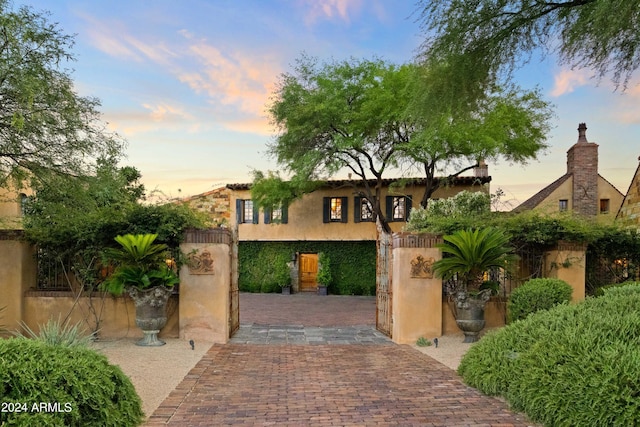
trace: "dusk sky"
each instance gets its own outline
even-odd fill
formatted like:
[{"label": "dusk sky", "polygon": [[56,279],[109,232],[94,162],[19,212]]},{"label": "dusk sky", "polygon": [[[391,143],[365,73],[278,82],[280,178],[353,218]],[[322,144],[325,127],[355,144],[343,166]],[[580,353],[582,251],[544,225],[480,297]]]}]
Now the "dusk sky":
[{"label": "dusk sky", "polygon": [[[250,182],[252,169],[278,169],[274,161],[265,158],[266,144],[273,140],[273,131],[264,110],[280,73],[288,71],[302,51],[321,60],[376,57],[400,64],[412,61],[423,38],[414,14],[416,7],[414,0],[205,0],[155,1],[16,0],[14,5],[28,4],[38,11],[51,11],[50,21],[58,22],[65,33],[77,35],[73,52],[78,60],[69,66],[79,94],[100,98],[105,122],[128,141],[126,164],[138,167],[148,190],[159,189],[172,198],[200,194],[227,183]],[[501,187],[514,207],[566,172],[566,151],[578,140],[577,125],[586,121],[588,141],[599,143],[599,173],[625,194],[640,157],[640,73],[636,73],[625,93],[615,90],[609,80],[592,81],[590,71],[563,69],[552,55],[542,62],[535,58],[515,76],[523,89],[539,86],[545,98],[555,105],[554,127],[548,136],[549,150],[525,167],[503,161],[489,164],[492,192]]]}]

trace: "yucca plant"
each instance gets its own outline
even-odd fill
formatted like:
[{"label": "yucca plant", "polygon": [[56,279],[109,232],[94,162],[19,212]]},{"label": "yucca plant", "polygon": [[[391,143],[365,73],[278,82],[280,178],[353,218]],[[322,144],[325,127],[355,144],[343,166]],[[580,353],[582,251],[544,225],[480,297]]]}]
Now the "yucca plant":
[{"label": "yucca plant", "polygon": [[20,322],[20,325],[24,331],[24,333],[17,332],[15,335],[41,341],[53,346],[76,347],[88,347],[94,338],[96,333],[87,333],[86,329],[82,326],[80,322],[73,324],[67,321],[62,322],[60,318],[57,320],[50,319],[45,325],[40,325],[39,332],[35,332],[25,322]]}]

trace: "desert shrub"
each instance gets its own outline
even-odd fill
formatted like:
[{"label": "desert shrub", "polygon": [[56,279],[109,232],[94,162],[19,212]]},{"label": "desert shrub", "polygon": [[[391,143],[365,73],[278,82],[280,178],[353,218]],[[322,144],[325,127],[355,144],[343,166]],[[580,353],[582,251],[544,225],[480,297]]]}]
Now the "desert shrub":
[{"label": "desert shrub", "polygon": [[535,313],[502,329],[488,334],[468,351],[457,370],[467,384],[487,394],[504,396],[515,410],[523,411],[534,421],[547,425],[627,426],[640,424],[640,310],[640,283],[611,289],[601,298],[590,298],[579,304],[563,305]]},{"label": "desert shrub", "polygon": [[[0,339],[0,401],[17,405],[23,412],[0,412],[0,425],[35,426],[136,426],[141,424],[144,419],[140,399],[129,379],[119,367],[109,364],[106,357],[90,349],[79,346],[73,347],[50,345],[42,341],[23,338]],[[40,404],[50,405],[48,410],[40,410]]]},{"label": "desert shrub", "polygon": [[68,322],[63,322],[60,318],[57,320],[50,319],[46,324],[40,326],[39,332],[35,332],[25,323],[21,322],[21,326],[24,330],[23,335],[32,339],[42,341],[50,345],[58,345],[70,347],[75,347],[80,346],[87,347],[91,342],[96,333],[89,333],[82,326],[81,322],[73,324]]},{"label": "desert shrub", "polygon": [[564,281],[559,279],[545,278],[536,278],[528,281],[512,291],[507,304],[508,316],[508,321],[511,322],[525,318],[532,313],[542,310],[547,310],[557,305],[571,300],[572,290],[571,286]]}]

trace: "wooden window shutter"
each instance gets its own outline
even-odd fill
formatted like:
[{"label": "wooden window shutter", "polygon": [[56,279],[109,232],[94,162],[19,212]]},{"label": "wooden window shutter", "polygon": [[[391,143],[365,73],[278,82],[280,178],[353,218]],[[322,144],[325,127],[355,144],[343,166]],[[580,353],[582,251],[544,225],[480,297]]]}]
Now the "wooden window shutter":
[{"label": "wooden window shutter", "polygon": [[254,203],[253,204],[253,214],[252,223],[254,224],[258,224],[259,222],[259,210],[258,206]]},{"label": "wooden window shutter", "polygon": [[269,224],[271,223],[271,219],[272,211],[270,208],[264,208],[264,224]]},{"label": "wooden window shutter", "polygon": [[236,223],[240,225],[243,221],[243,200],[239,199],[236,199]]},{"label": "wooden window shutter", "polygon": [[347,223],[348,221],[348,202],[349,198],[347,197],[341,197],[341,205],[342,203],[341,210],[342,208],[341,215],[341,222],[343,223]]},{"label": "wooden window shutter", "polygon": [[361,222],[361,203],[362,198],[358,196],[354,197],[354,222],[357,223]]},{"label": "wooden window shutter", "polygon": [[393,196],[386,196],[386,210],[385,208],[386,214],[386,218],[387,222],[390,222],[394,220],[393,217]]},{"label": "wooden window shutter", "polygon": [[323,197],[323,223],[329,223],[330,221],[330,202],[331,198],[329,197]]},{"label": "wooden window shutter", "polygon": [[406,196],[405,199],[405,221],[407,221],[409,217],[411,209],[412,209],[412,196]]}]

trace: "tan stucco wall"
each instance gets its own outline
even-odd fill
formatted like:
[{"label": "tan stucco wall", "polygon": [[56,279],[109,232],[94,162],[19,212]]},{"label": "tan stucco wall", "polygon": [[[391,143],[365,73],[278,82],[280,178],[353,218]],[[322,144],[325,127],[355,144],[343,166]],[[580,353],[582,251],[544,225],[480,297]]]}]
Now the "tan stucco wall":
[{"label": "tan stucco wall", "polygon": [[[101,339],[136,338],[141,338],[144,333],[135,325],[135,307],[133,301],[127,296],[115,297],[108,295],[99,294],[90,299],[86,297],[75,298],[70,292],[62,292],[30,291],[24,298],[24,322],[35,331],[39,330],[39,325],[45,324],[50,320],[64,320],[68,315],[71,325],[81,321],[87,331],[92,333],[96,328],[96,318],[93,312],[98,313],[100,319],[98,335]],[[167,310],[168,318],[166,326],[159,332],[160,337],[174,338],[178,337],[178,296],[173,296],[169,300]]]},{"label": "tan stucco wall", "polygon": [[544,268],[545,273],[544,277],[555,278],[563,280],[569,284],[573,289],[572,298],[572,302],[579,302],[585,299],[586,267],[586,249],[584,245],[559,242],[557,249],[549,251],[545,253]]},{"label": "tan stucco wall", "polygon": [[29,245],[24,242],[17,240],[0,240],[0,283],[0,307],[6,307],[0,316],[0,324],[5,325],[8,329],[13,330],[18,328],[20,320],[22,320],[24,307],[22,298],[23,294],[30,286],[34,286],[36,281],[36,265],[33,250]]},{"label": "tan stucco wall", "polygon": [[603,199],[610,199],[610,208],[608,213],[600,213],[598,204],[598,221],[605,223],[610,223],[614,221],[624,199],[624,195],[614,186],[603,178],[599,176],[598,185],[598,202]]},{"label": "tan stucco wall", "polygon": [[204,341],[218,343],[226,343],[229,338],[231,264],[230,259],[230,246],[223,244],[182,243],[180,247],[183,254],[209,252],[214,261],[213,266],[213,274],[191,274],[188,264],[183,265],[180,272],[181,281],[180,288],[180,338],[186,340]]},{"label": "tan stucco wall", "polygon": [[554,213],[559,212],[559,200],[568,200],[568,209],[570,212],[573,208],[572,204],[573,178],[571,176],[557,188],[546,198],[535,207],[534,210],[542,213]]},{"label": "tan stucco wall", "polygon": [[[351,187],[339,189],[321,189],[305,195],[301,200],[294,201],[288,208],[288,224],[264,224],[264,216],[261,210],[258,224],[238,224],[239,238],[242,241],[269,240],[282,241],[311,240],[376,240],[376,228],[374,222],[354,222],[354,191]],[[323,197],[348,197],[348,223],[335,222],[323,223]],[[488,191],[488,186],[475,185],[477,186],[456,186],[439,188],[434,194],[433,198],[445,198],[450,197],[463,190],[476,191]],[[407,195],[413,197],[413,206],[418,206],[424,191],[424,187],[403,188],[402,192],[389,192],[385,189],[382,194],[383,201],[387,195]],[[249,190],[234,191],[231,203],[231,219],[235,222],[236,214],[236,199],[251,199],[251,194]],[[401,221],[390,223],[393,232],[401,232],[406,222]]]},{"label": "tan stucco wall", "polygon": [[[506,303],[503,299],[497,298],[493,298],[485,305],[485,326],[484,331],[490,329],[504,326],[506,321]],[[452,305],[445,296],[442,305],[442,323],[443,321],[442,335],[447,335],[462,334],[462,331],[458,327],[455,320],[452,309]]]},{"label": "tan stucco wall", "polygon": [[[613,185],[599,175],[598,180],[598,192],[597,200],[593,202],[597,204],[597,221],[605,223],[609,223],[614,221],[617,213],[622,203],[624,196]],[[556,189],[546,198],[541,202],[538,205],[534,210],[544,213],[554,213],[559,212],[559,201],[563,199],[568,201],[568,210],[572,212],[573,208],[572,194],[573,192],[573,177],[570,177]],[[600,199],[610,199],[610,208],[608,213],[600,213]]]},{"label": "tan stucco wall", "polygon": [[22,229],[21,202],[21,194],[30,194],[29,190],[17,191],[4,189],[0,189],[0,229]]},{"label": "tan stucco wall", "polygon": [[442,280],[433,276],[425,278],[411,277],[411,262],[421,256],[426,260],[435,261],[441,259],[441,251],[437,248],[398,248],[393,250],[392,281],[392,312],[393,322],[392,337],[393,341],[399,344],[414,344],[419,337],[429,338],[441,335],[442,327]]}]

